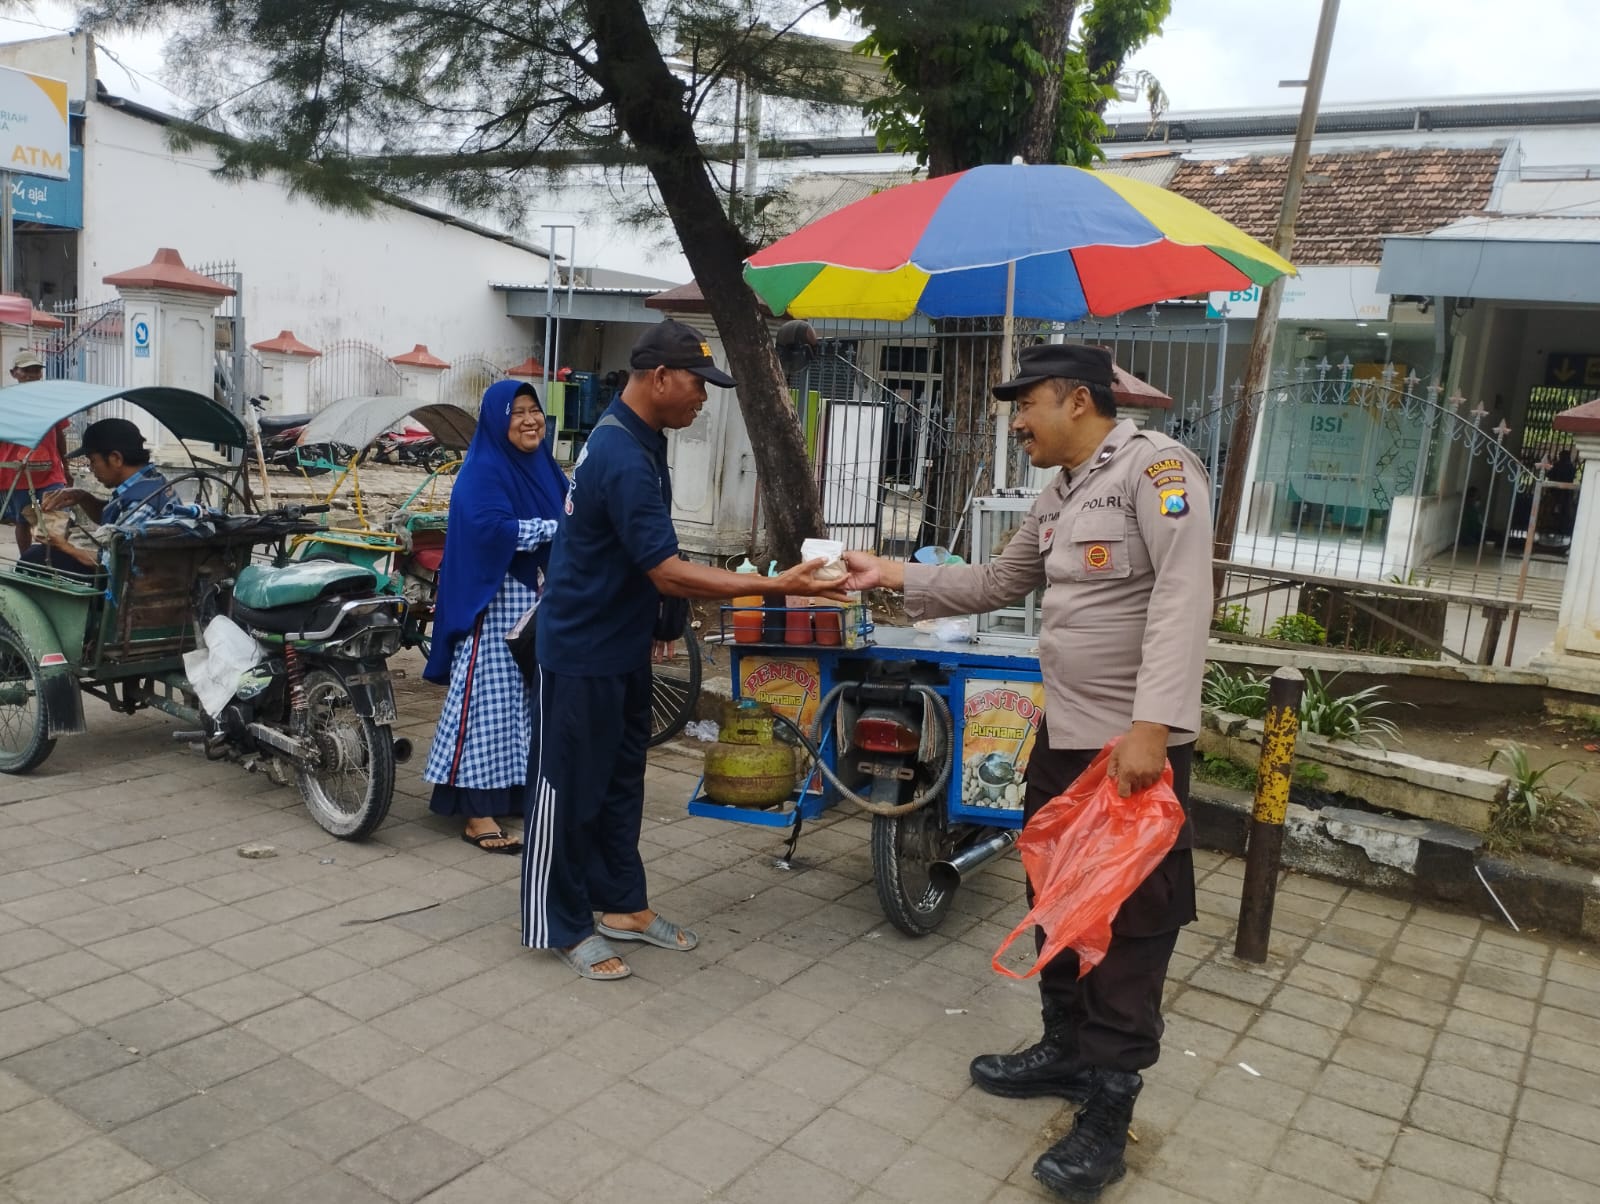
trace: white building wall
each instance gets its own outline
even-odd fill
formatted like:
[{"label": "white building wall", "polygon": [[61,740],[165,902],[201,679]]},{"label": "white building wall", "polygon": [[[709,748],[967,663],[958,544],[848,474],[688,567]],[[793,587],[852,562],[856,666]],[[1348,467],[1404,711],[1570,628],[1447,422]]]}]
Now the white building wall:
[{"label": "white building wall", "polygon": [[165,127],[91,100],[85,122],[85,222],[81,246],[79,296],[93,302],[111,294],[102,277],[145,263],[164,245],[177,248],[191,267],[204,261],[232,260],[244,277],[244,309],[252,342],[288,329],[316,348],[344,338],[363,339],[397,356],[420,342],[445,360],[472,351],[512,364],[529,354],[536,332],[505,314],[505,297],[488,286],[492,279],[544,279],[547,261],[540,255],[403,209],[385,206],[369,216],[334,211],[288,196],[275,178],[229,184],[210,175],[216,157],[203,147],[177,156],[167,147]]}]

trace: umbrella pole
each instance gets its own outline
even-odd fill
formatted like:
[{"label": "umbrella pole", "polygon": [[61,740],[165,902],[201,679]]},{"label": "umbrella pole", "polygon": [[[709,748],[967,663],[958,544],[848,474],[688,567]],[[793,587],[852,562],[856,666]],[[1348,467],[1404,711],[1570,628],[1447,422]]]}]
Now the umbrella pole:
[{"label": "umbrella pole", "polygon": [[[1009,401],[997,401],[995,411],[994,483],[996,490],[1006,489],[1009,463],[1008,446],[1011,405]],[[1003,318],[1001,349],[1001,378],[1008,379],[1012,371],[1014,344],[1014,315],[1016,264],[1014,260],[1007,263],[1005,310]]]}]

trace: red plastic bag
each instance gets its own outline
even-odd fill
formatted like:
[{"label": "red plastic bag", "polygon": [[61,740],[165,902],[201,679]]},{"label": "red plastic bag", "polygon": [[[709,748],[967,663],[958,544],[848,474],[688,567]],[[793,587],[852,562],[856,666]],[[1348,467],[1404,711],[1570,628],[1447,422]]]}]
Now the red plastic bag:
[{"label": "red plastic bag", "polygon": [[[1030,978],[1069,946],[1079,954],[1080,978],[1103,959],[1111,938],[1111,924],[1126,899],[1170,852],[1184,823],[1184,814],[1173,790],[1170,762],[1155,785],[1122,799],[1115,781],[1106,776],[1113,740],[1065,792],[1048,803],[1029,821],[1017,844],[1035,896],[1034,906],[994,953],[994,970],[1011,978]],[[1000,958],[1014,941],[1036,925],[1043,928],[1046,939],[1034,965],[1023,975],[1002,966]]]}]

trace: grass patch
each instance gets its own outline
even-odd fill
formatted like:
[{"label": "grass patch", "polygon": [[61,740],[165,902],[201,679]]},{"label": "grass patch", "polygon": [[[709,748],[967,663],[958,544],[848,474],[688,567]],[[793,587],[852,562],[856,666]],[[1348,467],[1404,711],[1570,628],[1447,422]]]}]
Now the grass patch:
[{"label": "grass patch", "polygon": [[1255,767],[1224,757],[1209,756],[1197,751],[1194,757],[1192,773],[1194,777],[1212,784],[1247,791],[1254,791],[1258,772]]}]

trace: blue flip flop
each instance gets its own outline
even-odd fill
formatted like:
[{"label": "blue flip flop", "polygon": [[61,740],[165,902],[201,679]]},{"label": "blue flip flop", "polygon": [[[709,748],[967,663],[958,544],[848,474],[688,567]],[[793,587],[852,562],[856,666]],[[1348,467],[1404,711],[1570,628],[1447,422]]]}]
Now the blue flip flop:
[{"label": "blue flip flop", "polygon": [[[698,945],[698,935],[668,920],[658,914],[643,931],[617,929],[600,922],[595,925],[599,934],[614,940],[643,942],[662,948],[675,951],[690,951]],[[680,933],[683,939],[680,944]]]},{"label": "blue flip flop", "polygon": [[620,956],[601,935],[592,934],[570,949],[551,949],[554,953],[582,978],[598,981],[607,981],[621,979],[631,976],[632,970],[625,965],[621,971],[602,972],[594,969],[596,965]]}]

